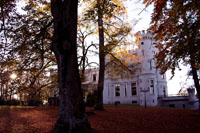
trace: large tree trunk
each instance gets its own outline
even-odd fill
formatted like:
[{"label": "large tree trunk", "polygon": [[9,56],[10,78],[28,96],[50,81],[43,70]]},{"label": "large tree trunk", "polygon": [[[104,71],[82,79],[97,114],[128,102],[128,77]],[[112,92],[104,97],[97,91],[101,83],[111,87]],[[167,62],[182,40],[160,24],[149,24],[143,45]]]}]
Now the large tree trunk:
[{"label": "large tree trunk", "polygon": [[55,54],[57,60],[58,66],[58,70],[59,92],[60,104],[59,113],[59,117],[54,127],[51,132],[56,133],[62,133],[67,132],[65,133],[78,132],[90,132],[91,130],[85,111],[83,100],[80,78],[78,68],[76,39],[77,35],[77,10],[78,0],[51,0],[51,11],[54,18],[54,31],[52,45],[52,50]]},{"label": "large tree trunk", "polygon": [[98,7],[98,21],[99,37],[99,61],[100,65],[99,72],[99,77],[97,91],[97,96],[95,109],[98,110],[104,110],[103,103],[103,93],[104,83],[104,79],[105,63],[105,56],[104,41],[104,37],[103,20],[103,8],[101,7],[100,0],[97,0],[98,4],[97,3]]}]

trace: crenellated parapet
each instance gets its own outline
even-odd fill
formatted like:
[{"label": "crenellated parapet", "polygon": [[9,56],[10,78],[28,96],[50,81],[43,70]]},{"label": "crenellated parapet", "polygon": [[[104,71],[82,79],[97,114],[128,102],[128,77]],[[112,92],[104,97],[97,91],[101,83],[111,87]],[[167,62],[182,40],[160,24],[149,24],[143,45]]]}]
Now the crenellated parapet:
[{"label": "crenellated parapet", "polygon": [[153,39],[152,31],[148,30],[147,31],[143,30],[136,33],[139,34],[141,37],[141,39]]}]

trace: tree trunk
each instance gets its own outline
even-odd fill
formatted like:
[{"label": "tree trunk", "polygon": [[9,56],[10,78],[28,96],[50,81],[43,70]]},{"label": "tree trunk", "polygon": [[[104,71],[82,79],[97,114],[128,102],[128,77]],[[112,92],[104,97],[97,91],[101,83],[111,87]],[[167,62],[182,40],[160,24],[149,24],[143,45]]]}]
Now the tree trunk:
[{"label": "tree trunk", "polygon": [[98,110],[104,110],[103,103],[103,95],[104,79],[105,63],[105,56],[104,41],[104,37],[103,20],[103,9],[101,9],[100,0],[97,0],[98,4],[98,20],[99,36],[99,62],[100,66],[99,71],[99,77],[97,91],[97,96],[95,109]]},{"label": "tree trunk", "polygon": [[6,81],[5,92],[4,90],[5,94],[4,92],[5,96],[5,100],[9,99],[8,98],[8,81]]},{"label": "tree trunk", "polygon": [[[194,54],[193,49],[195,49],[194,45],[193,44],[195,43],[192,42],[188,44],[191,46],[189,48],[190,62],[191,67],[192,71],[192,75],[194,82],[194,83],[197,93],[199,101],[199,106],[198,110],[200,111],[200,87],[199,80],[197,72],[197,67],[196,69],[197,66],[195,60],[195,52]],[[188,35],[189,31],[187,34],[188,39],[189,37],[189,33]],[[191,42],[193,39],[194,38],[190,38]]]},{"label": "tree trunk", "polygon": [[[197,91],[198,99],[200,99],[200,90],[200,86],[198,77],[197,70],[193,65],[194,64],[191,64],[192,72],[194,82],[196,90]],[[200,112],[200,100],[199,101],[199,109],[198,109]]]},{"label": "tree trunk", "polygon": [[1,87],[0,94],[1,92],[0,98],[3,99],[3,85],[1,81]]},{"label": "tree trunk", "polygon": [[81,81],[84,82],[85,82],[85,69],[86,65],[85,67],[86,58],[85,60],[86,57],[84,47],[83,45],[83,54],[82,52],[83,56],[81,60],[82,62],[81,78]]},{"label": "tree trunk", "polygon": [[78,132],[90,132],[91,128],[86,115],[84,106],[82,93],[81,84],[78,68],[77,53],[77,46],[76,42],[77,32],[77,10],[78,0],[51,0],[51,11],[54,18],[54,31],[52,43],[51,47],[56,57],[58,65],[58,77],[60,105],[59,112],[59,117],[54,127],[51,132],[54,133],[62,133],[67,132],[65,133]]},{"label": "tree trunk", "polygon": [[187,42],[189,46],[189,49],[190,63],[192,71],[192,75],[193,77],[194,83],[197,93],[199,101],[199,109],[198,109],[200,112],[200,87],[197,71],[199,69],[195,68],[197,67],[196,63],[195,59],[196,60],[195,58],[198,58],[194,55],[197,54],[193,51],[196,51],[193,49],[196,49],[194,43],[195,45],[195,40],[194,42],[195,38],[194,39],[195,35],[191,34],[190,34],[189,30],[190,31],[188,27],[189,22],[188,22],[185,14],[183,17],[184,24],[185,22],[184,26],[185,24],[184,29],[188,32],[185,32],[186,34],[187,39],[188,37]]}]

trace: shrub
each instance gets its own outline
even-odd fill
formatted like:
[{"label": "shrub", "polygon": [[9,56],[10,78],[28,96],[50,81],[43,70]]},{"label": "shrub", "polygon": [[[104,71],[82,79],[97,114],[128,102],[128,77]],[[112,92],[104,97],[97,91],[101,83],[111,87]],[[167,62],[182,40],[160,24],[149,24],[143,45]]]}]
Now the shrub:
[{"label": "shrub", "polygon": [[20,105],[20,102],[18,100],[14,99],[6,101],[5,100],[5,104],[8,105]]},{"label": "shrub", "polygon": [[0,105],[5,105],[5,100],[0,97]]},{"label": "shrub", "polygon": [[48,100],[49,107],[50,106],[59,106],[59,98],[55,97],[50,97]]},{"label": "shrub", "polygon": [[28,101],[28,103],[29,106],[39,106],[43,105],[42,101],[38,100],[32,100],[34,99]]},{"label": "shrub", "polygon": [[91,107],[95,105],[95,94],[93,93],[89,93],[86,100],[86,106],[87,106]]}]

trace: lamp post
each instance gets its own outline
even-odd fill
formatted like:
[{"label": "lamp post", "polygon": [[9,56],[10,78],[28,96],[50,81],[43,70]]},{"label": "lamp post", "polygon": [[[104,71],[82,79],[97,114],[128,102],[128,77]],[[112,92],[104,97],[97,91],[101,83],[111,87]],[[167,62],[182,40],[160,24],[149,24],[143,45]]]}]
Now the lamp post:
[{"label": "lamp post", "polygon": [[143,92],[144,92],[144,103],[145,101],[144,107],[146,108],[147,107],[146,100],[146,94],[149,90],[150,89],[144,90],[146,89],[140,91]]}]

